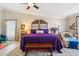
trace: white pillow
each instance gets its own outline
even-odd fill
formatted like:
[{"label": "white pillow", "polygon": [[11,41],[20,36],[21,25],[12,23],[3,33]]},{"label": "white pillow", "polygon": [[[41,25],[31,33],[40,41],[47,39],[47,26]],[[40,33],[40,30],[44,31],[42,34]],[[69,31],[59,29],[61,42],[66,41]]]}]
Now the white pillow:
[{"label": "white pillow", "polygon": [[45,32],[42,30],[36,30],[37,35],[39,33],[40,34]]}]

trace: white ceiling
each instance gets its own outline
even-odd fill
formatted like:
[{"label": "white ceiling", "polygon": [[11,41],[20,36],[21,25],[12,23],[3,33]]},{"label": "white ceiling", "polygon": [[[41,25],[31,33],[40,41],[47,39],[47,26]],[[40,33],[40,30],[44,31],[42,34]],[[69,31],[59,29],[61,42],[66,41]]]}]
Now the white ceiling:
[{"label": "white ceiling", "polygon": [[57,18],[66,17],[66,16],[74,14],[79,12],[79,3],[39,3],[35,4],[38,5],[40,7],[39,10],[36,9],[32,7],[30,10],[26,10],[26,6],[28,5],[17,3],[0,3],[0,7],[4,9],[5,10],[10,10],[16,12],[27,14],[32,14],[37,15],[50,17]]}]

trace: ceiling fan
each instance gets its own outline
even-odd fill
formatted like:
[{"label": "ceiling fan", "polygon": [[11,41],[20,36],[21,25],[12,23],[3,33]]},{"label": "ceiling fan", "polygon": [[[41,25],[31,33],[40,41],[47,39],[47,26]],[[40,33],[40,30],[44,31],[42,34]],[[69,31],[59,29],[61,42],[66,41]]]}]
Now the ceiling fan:
[{"label": "ceiling fan", "polygon": [[39,6],[36,5],[36,3],[24,3],[22,4],[27,4],[26,10],[27,9],[28,10],[32,7],[37,8],[35,9],[39,9]]}]

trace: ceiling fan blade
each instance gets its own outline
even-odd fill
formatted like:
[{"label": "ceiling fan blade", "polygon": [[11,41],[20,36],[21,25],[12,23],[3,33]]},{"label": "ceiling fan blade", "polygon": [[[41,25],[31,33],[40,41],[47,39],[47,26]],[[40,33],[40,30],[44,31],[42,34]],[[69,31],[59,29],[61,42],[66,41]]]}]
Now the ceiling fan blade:
[{"label": "ceiling fan blade", "polygon": [[33,5],[33,8],[34,6],[37,10],[38,9],[40,8],[36,5]]},{"label": "ceiling fan blade", "polygon": [[25,9],[29,10],[30,8],[30,6],[26,6],[28,7]]}]

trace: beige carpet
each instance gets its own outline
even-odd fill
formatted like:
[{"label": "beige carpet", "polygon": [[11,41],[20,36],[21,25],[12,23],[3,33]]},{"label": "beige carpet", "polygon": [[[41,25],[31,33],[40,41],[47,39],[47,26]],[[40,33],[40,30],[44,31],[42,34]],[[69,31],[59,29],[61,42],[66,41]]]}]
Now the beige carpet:
[{"label": "beige carpet", "polygon": [[[79,50],[73,49],[64,48],[60,51],[64,52],[61,54],[62,53],[58,53],[55,51],[53,52],[53,56],[79,56]],[[24,56],[25,53],[20,50],[19,46],[17,47],[7,54],[7,56]],[[49,52],[37,51],[30,51],[28,54],[28,56],[50,56],[50,53]]]}]

